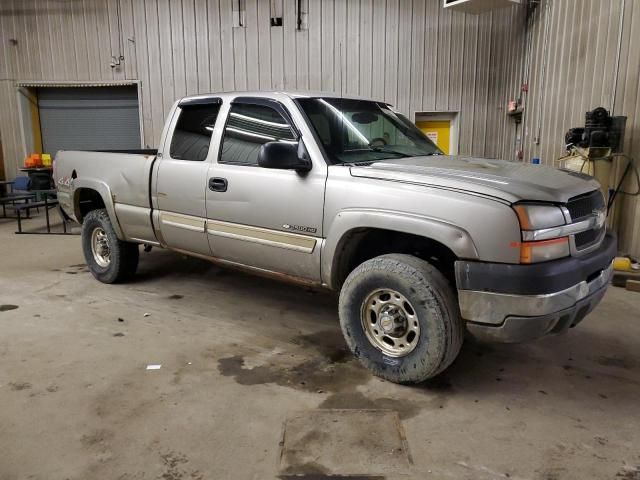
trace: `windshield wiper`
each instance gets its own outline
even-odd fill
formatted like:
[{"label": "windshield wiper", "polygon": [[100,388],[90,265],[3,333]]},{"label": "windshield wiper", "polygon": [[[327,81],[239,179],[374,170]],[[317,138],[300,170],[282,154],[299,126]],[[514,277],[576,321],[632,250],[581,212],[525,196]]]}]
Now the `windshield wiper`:
[{"label": "windshield wiper", "polygon": [[402,157],[410,157],[410,155],[406,154],[406,153],[391,149],[390,149],[383,147],[370,147],[372,151],[380,153],[389,153],[399,155]]},{"label": "windshield wiper", "polygon": [[341,162],[339,165],[351,167],[360,166],[367,166],[372,164],[376,162],[376,160],[362,160],[364,161],[348,162]]}]

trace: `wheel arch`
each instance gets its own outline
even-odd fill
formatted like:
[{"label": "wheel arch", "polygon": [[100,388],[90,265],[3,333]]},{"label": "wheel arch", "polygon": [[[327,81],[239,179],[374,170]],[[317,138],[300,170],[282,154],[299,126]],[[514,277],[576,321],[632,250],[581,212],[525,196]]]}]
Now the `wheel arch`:
[{"label": "wheel arch", "polygon": [[[431,261],[432,256],[442,259],[440,267],[448,278],[453,278],[453,261],[459,258],[478,258],[477,250],[468,232],[461,228],[437,219],[413,215],[407,215],[396,212],[341,212],[332,226],[325,242],[322,255],[322,272],[323,282],[334,289],[339,289],[349,273],[361,263],[376,256],[391,253],[407,253]],[[444,262],[451,262],[450,266],[442,269]]]},{"label": "wheel arch", "polygon": [[103,182],[89,179],[77,179],[74,181],[73,204],[74,216],[79,223],[82,223],[86,215],[93,210],[102,208],[106,209],[114,229],[119,239],[124,239],[122,231],[116,216],[114,203],[111,191],[107,184]]}]

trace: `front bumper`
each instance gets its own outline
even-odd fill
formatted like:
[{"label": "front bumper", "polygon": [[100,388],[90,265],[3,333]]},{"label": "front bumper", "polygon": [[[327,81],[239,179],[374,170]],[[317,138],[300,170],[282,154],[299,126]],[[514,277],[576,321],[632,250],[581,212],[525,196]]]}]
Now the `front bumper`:
[{"label": "front bumper", "polygon": [[587,255],[532,265],[513,265],[460,261],[456,262],[456,276],[461,314],[466,321],[468,330],[475,336],[484,340],[509,343],[528,341],[549,334],[561,333],[580,322],[602,299],[613,273],[612,262],[617,250],[616,238],[608,233],[600,247]]}]

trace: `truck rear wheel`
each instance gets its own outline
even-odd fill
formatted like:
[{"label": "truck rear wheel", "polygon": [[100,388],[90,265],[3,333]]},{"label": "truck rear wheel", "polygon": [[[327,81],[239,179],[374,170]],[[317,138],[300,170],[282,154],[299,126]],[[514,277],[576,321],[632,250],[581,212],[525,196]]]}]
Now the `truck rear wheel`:
[{"label": "truck rear wheel", "polygon": [[82,227],[82,243],[84,256],[89,269],[95,278],[104,283],[110,284],[124,281],[132,277],[136,273],[139,257],[139,252],[137,244],[122,241],[118,239],[106,209],[98,209],[90,212],[86,215]]},{"label": "truck rear wheel", "polygon": [[396,383],[419,383],[440,373],[454,361],[460,350],[464,335],[464,326],[452,287],[440,271],[427,262],[416,257],[402,254],[391,254],[377,257],[363,263],[348,276],[341,290],[339,304],[340,322],[345,339],[354,355],[376,375]]}]

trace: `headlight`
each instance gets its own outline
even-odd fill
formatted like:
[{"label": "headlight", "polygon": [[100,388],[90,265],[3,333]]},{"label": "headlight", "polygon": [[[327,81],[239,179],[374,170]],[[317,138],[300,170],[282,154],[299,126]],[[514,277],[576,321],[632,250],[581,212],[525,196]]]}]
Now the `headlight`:
[{"label": "headlight", "polygon": [[[564,215],[560,208],[550,205],[528,204],[518,204],[513,206],[520,223],[523,241],[516,246],[520,248],[520,263],[537,263],[565,257],[570,255],[569,236],[561,236],[562,226],[566,223]],[[538,240],[541,236],[544,240]],[[558,235],[554,234],[557,229]]]},{"label": "headlight", "polygon": [[560,226],[565,224],[565,218],[561,209],[555,206],[530,204],[518,204],[513,207],[519,219],[522,230],[535,230]]}]

